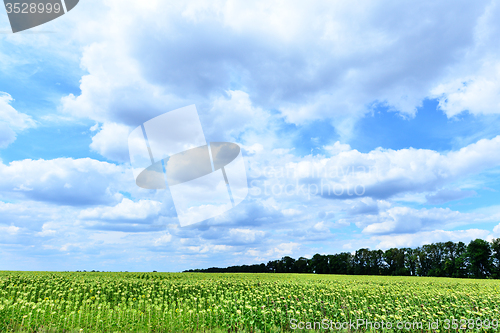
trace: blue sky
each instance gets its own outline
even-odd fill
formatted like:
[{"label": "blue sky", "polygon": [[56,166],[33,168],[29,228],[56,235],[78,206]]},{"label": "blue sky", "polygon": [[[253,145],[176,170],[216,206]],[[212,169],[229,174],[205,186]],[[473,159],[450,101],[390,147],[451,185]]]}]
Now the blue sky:
[{"label": "blue sky", "polygon": [[[0,241],[1,270],[58,270],[167,271],[266,262],[287,255],[295,257],[351,251],[362,248],[414,247],[438,241],[500,238],[500,128],[500,46],[498,42],[500,6],[497,1],[420,2],[363,1],[355,4],[350,1],[282,2],[188,1],[176,4],[163,1],[85,0],[66,15],[29,31],[11,34],[6,12],[0,12]],[[169,190],[145,190],[136,186],[129,160],[127,137],[134,128],[157,115],[195,103],[207,141],[237,142],[242,148],[251,192],[244,202],[222,215],[188,227],[181,227]],[[325,184],[343,193],[318,193]]]}]

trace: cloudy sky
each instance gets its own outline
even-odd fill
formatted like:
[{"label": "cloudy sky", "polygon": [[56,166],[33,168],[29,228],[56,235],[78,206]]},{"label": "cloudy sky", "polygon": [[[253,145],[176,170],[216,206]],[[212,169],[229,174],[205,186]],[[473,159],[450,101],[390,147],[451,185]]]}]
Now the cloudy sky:
[{"label": "cloudy sky", "polygon": [[[168,271],[265,262],[287,255],[297,258],[367,248],[414,247],[438,241],[500,238],[500,43],[500,1],[336,1],[186,1],[82,0],[69,14],[28,31],[12,34],[6,12],[0,14],[0,270],[61,270]],[[148,190],[137,187],[131,168],[127,141],[130,131],[153,117],[195,103],[207,142],[230,141],[242,146],[250,191],[245,201],[223,215],[182,228],[169,190]]]}]

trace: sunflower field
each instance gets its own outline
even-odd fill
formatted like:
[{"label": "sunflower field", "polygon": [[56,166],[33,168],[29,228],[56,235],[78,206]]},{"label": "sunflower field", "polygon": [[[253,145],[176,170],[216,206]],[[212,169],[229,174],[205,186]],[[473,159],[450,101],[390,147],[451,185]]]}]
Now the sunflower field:
[{"label": "sunflower field", "polygon": [[292,332],[296,331],[353,332],[500,332],[500,280],[449,279],[445,278],[355,276],[296,274],[135,273],[42,272],[0,272],[0,332]]}]

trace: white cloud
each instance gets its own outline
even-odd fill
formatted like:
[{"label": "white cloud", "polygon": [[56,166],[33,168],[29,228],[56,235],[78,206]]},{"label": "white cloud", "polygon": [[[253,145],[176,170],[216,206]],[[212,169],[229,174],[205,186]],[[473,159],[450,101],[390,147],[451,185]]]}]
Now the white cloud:
[{"label": "white cloud", "polygon": [[50,202],[62,205],[89,205],[107,203],[113,203],[122,196],[117,193],[121,189],[126,189],[133,184],[133,177],[127,173],[127,169],[116,165],[87,158],[80,159],[64,158],[59,158],[51,160],[30,160],[14,161],[7,165],[0,163],[0,173],[2,177],[0,181],[0,196],[10,199],[15,198],[23,198],[31,200]]},{"label": "white cloud", "polygon": [[456,189],[444,189],[432,194],[426,196],[427,202],[431,204],[442,204],[451,201],[455,200],[459,200],[465,198],[475,195],[476,193],[475,191],[471,191]]},{"label": "white cloud", "polygon": [[230,251],[234,248],[230,246],[223,245],[205,244],[207,245],[195,246],[187,246],[182,249],[184,249],[188,252],[199,254],[226,252]]},{"label": "white cloud", "polygon": [[[438,230],[461,224],[495,220],[478,212],[467,214],[441,208],[424,209],[395,206],[394,200],[425,204],[426,198],[437,204],[468,194],[447,189],[461,187],[453,183],[500,165],[500,137],[482,140],[455,151],[441,152],[424,149],[376,149],[364,154],[347,145],[357,121],[377,105],[384,105],[410,118],[425,98],[436,97],[449,118],[466,110],[476,115],[498,113],[498,5],[489,1],[448,3],[427,1],[410,4],[385,0],[373,1],[266,2],[200,1],[178,2],[115,0],[103,2],[91,0],[78,6],[79,15],[67,15],[53,23],[56,30],[71,26],[55,40],[43,35],[35,43],[22,36],[8,38],[19,45],[33,45],[45,49],[56,48],[64,60],[81,58],[82,75],[79,94],[63,97],[60,109],[65,115],[95,120],[90,148],[110,160],[128,162],[127,136],[130,129],[157,115],[195,102],[208,139],[241,142],[251,168],[296,166],[301,184],[316,184],[320,176],[311,176],[311,166],[340,172],[326,178],[345,187],[361,184],[366,190],[362,196],[253,196],[226,214],[191,228],[176,228],[175,206],[161,192],[138,189],[129,168],[89,159],[24,160],[0,165],[0,195],[3,200],[17,200],[16,204],[0,202],[1,218],[17,227],[1,227],[23,237],[22,244],[49,251],[51,247],[82,255],[77,259],[102,258],[102,268],[110,261],[118,268],[135,261],[141,270],[146,261],[166,262],[166,256],[180,262],[184,253],[209,263],[230,251],[242,260],[251,256],[269,260],[298,253],[298,249],[309,252],[337,247],[329,230],[356,224],[363,232],[359,241],[392,246],[487,235],[478,229],[455,231]],[[300,124],[328,119],[342,139],[324,147],[326,156],[302,156],[291,148],[297,138],[283,128],[301,129]],[[0,99],[0,114],[9,121],[0,121],[0,147],[13,142],[17,132],[35,126],[34,120],[11,107],[12,97],[4,94]],[[295,178],[262,174],[253,179],[295,184]],[[124,199],[120,192],[129,192],[134,200]],[[117,230],[113,236],[95,229]],[[171,262],[174,268],[187,263]],[[71,38],[60,37],[73,30]],[[6,64],[0,54],[0,67]]]},{"label": "white cloud", "polygon": [[282,210],[283,215],[288,217],[289,216],[293,216],[298,215],[302,212],[301,211],[296,209],[290,208],[288,209],[286,209]]},{"label": "white cloud", "polygon": [[246,229],[237,228],[235,229],[230,229],[229,232],[229,237],[230,237],[232,241],[240,243],[252,243],[256,241],[257,240],[262,239],[265,235],[265,231]]},{"label": "white cloud", "polygon": [[79,117],[89,118],[99,122],[119,122],[130,125],[139,125],[150,118],[169,110],[168,105],[172,105],[172,101],[178,101],[178,99],[165,93],[162,88],[148,82],[143,78],[137,65],[136,60],[128,56],[119,40],[113,38],[101,43],[93,43],[85,49],[82,59],[82,65],[90,74],[82,77],[80,88],[82,92],[80,96],[68,95],[62,99],[62,112]]},{"label": "white cloud", "polygon": [[4,148],[16,140],[16,132],[22,131],[35,126],[36,125],[30,116],[19,112],[10,105],[13,99],[8,93],[0,92],[0,148]]},{"label": "white cloud", "polygon": [[262,144],[256,143],[250,146],[243,146],[243,148],[248,154],[253,155],[258,153],[262,151],[263,151],[264,147],[263,148]]},{"label": "white cloud", "polygon": [[7,233],[11,235],[17,234],[19,232],[20,228],[15,226],[0,226],[0,233]]},{"label": "white cloud", "polygon": [[253,257],[257,257],[261,260],[272,260],[281,258],[283,256],[291,256],[294,252],[300,248],[301,244],[294,242],[284,242],[274,246],[272,246],[266,249],[256,248],[249,248],[246,252],[246,254]]},{"label": "white cloud", "polygon": [[168,233],[163,235],[154,241],[155,246],[159,246],[164,245],[171,242],[172,238],[172,235]]},{"label": "white cloud", "polygon": [[432,94],[439,99],[439,108],[445,112],[448,117],[452,117],[466,111],[472,114],[478,115],[483,114],[500,114],[500,63],[492,65],[485,65],[484,75],[479,75],[456,79],[453,81],[445,84],[441,84],[432,90]]},{"label": "white cloud", "polygon": [[378,236],[371,238],[371,241],[375,242],[375,248],[386,249],[396,247],[396,248],[407,247],[414,247],[439,242],[453,241],[456,242],[461,241],[467,244],[469,241],[479,238],[486,239],[490,232],[486,230],[476,229],[461,230],[451,231],[441,230],[437,230],[397,235],[383,236]]},{"label": "white cloud", "polygon": [[315,230],[319,232],[327,232],[328,234],[329,230],[328,225],[323,221],[316,223],[313,228]]},{"label": "white cloud", "polygon": [[142,220],[158,214],[161,208],[161,202],[146,200],[140,200],[136,202],[126,198],[123,198],[122,202],[113,207],[99,207],[86,209],[80,212],[79,219],[104,220]]},{"label": "white cloud", "polygon": [[[444,225],[450,225],[451,223],[472,222],[476,216],[472,214],[461,213],[457,211],[453,211],[449,208],[415,209],[407,207],[395,207],[380,213],[376,218],[377,221],[364,227],[362,231],[368,234],[385,234],[418,232],[422,230],[429,230]],[[366,218],[361,222],[356,224],[360,227],[369,223],[370,219]]]},{"label": "white cloud", "polygon": [[[89,73],[82,78],[80,96],[70,95],[63,99],[63,111],[103,122],[113,122],[136,126],[155,115],[195,102],[207,117],[201,117],[235,133],[243,128],[245,120],[255,121],[263,116],[248,117],[252,111],[275,109],[290,122],[298,124],[328,117],[343,138],[349,138],[356,120],[369,112],[373,104],[382,104],[411,117],[433,88],[447,80],[446,74],[457,62],[457,55],[477,47],[483,39],[478,38],[476,29],[486,30],[482,35],[490,33],[490,25],[481,23],[488,1],[474,2],[460,1],[451,7],[443,2],[425,1],[410,5],[391,1],[362,1],[355,5],[350,1],[302,3],[256,1],[248,4],[225,1],[191,1],[179,3],[151,2],[146,6],[132,1],[114,0],[105,3],[110,8],[84,24],[95,27],[81,40],[89,43],[83,52],[82,65]],[[95,28],[101,22],[114,27],[104,34]],[[235,112],[218,119],[217,113],[226,108]],[[486,57],[487,51],[478,50],[476,58]],[[160,40],[150,36],[166,36]]]},{"label": "white cloud", "polygon": [[[252,105],[249,94],[240,90],[230,90],[226,92],[229,97],[222,96],[215,98],[212,104],[208,119],[209,127],[204,129],[209,131],[207,136],[212,140],[231,139],[233,140],[243,133],[250,130],[255,130],[269,122],[270,115],[262,109]],[[255,143],[251,149],[258,151],[260,147]]]},{"label": "white cloud", "polygon": [[324,147],[325,150],[332,155],[336,155],[342,152],[351,150],[351,149],[350,145],[346,144],[343,144],[338,141],[333,144],[333,145]]},{"label": "white cloud", "polygon": [[[292,185],[298,179],[305,182],[307,190],[310,182],[313,196],[319,194],[326,198],[335,199],[351,199],[357,196],[364,196],[376,199],[386,199],[399,194],[410,193],[425,193],[437,191],[453,182],[471,175],[477,174],[488,169],[500,166],[500,155],[491,153],[500,150],[500,135],[490,140],[484,139],[455,151],[440,153],[432,150],[411,148],[396,150],[379,148],[366,153],[362,153],[356,150],[345,150],[331,157],[315,156],[307,156],[303,158],[297,158],[292,156],[280,157],[280,162],[276,163],[272,170],[252,170],[250,174],[256,176],[266,176],[269,183],[268,188],[272,188],[273,184],[278,183],[288,182]],[[310,192],[304,194],[309,198]]]},{"label": "white cloud", "polygon": [[500,13],[500,7],[497,1],[491,1],[486,7],[483,14],[478,19],[474,31],[474,45],[463,52],[454,66],[450,66],[447,75],[437,82],[431,92],[430,96],[439,99],[439,107],[445,112],[448,117],[453,117],[465,111],[475,115],[500,114],[500,63],[497,59],[500,55],[500,48],[496,42],[500,28],[498,17]]},{"label": "white cloud", "polygon": [[499,237],[500,237],[500,224],[496,225],[493,229],[493,232],[494,236]]},{"label": "white cloud", "polygon": [[0,122],[0,148],[5,148],[16,140],[16,134],[7,124]]},{"label": "white cloud", "polygon": [[271,252],[274,256],[278,256],[291,255],[300,247],[300,244],[295,242],[289,242],[285,243],[282,243],[273,248]]},{"label": "white cloud", "polygon": [[[90,146],[91,149],[97,152],[101,155],[111,160],[122,162],[129,162],[130,160],[128,146],[128,136],[130,132],[130,128],[124,125],[113,123],[104,123],[100,131],[92,138],[92,142]],[[92,129],[96,130],[94,125]]]},{"label": "white cloud", "polygon": [[57,228],[57,224],[52,222],[48,222],[50,223],[44,223],[42,226],[42,231],[38,232],[37,235],[43,237],[52,236],[56,234],[57,232],[57,231],[50,228]]}]

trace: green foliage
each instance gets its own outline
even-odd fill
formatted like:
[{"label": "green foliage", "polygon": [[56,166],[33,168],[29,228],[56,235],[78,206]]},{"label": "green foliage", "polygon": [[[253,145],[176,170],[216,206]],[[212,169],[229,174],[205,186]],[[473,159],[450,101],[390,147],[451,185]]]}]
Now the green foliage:
[{"label": "green foliage", "polygon": [[289,322],[292,318],[302,321],[319,321],[326,319],[338,322],[361,319],[377,321],[416,321],[426,323],[437,320],[471,318],[500,319],[500,284],[494,280],[486,280],[409,277],[354,276],[307,274],[218,274],[184,273],[100,273],[0,272],[0,332],[238,332],[270,332],[291,331]]},{"label": "green foliage", "polygon": [[495,278],[500,279],[500,238],[498,238],[493,240],[491,244],[492,254],[492,276]]},{"label": "green foliage", "polygon": [[231,266],[226,268],[215,268],[189,270],[185,272],[228,273],[242,272],[247,273],[306,273],[329,274],[364,275],[413,276],[421,276],[467,278],[500,278],[500,239],[494,239],[491,243],[477,238],[466,245],[462,242],[455,243],[450,241],[445,243],[441,242],[424,245],[415,249],[407,248],[392,248],[385,251],[379,250],[370,250],[366,248],[359,249],[353,254],[346,252],[338,254],[328,255],[315,254],[311,259],[301,257],[297,260],[288,256],[258,265]]},{"label": "green foliage", "polygon": [[470,242],[467,248],[467,252],[470,263],[469,269],[471,274],[474,278],[484,278],[491,275],[491,247],[489,243],[481,239],[477,239]]}]

